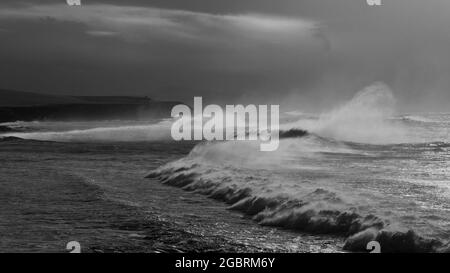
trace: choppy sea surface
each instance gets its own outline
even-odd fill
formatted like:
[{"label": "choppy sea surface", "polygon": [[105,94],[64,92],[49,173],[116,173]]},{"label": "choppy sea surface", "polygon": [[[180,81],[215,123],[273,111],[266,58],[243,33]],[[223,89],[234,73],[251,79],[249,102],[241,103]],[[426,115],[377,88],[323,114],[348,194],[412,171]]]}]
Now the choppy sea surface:
[{"label": "choppy sea surface", "polygon": [[71,241],[80,242],[83,252],[161,252],[194,251],[260,251],[265,250],[282,251],[293,251],[304,246],[303,240],[298,244],[299,236],[292,232],[285,233],[271,228],[263,228],[238,213],[229,211],[225,205],[200,195],[191,194],[180,189],[166,186],[155,180],[145,178],[149,171],[188,154],[194,144],[160,142],[156,143],[133,142],[109,143],[66,143],[25,140],[0,141],[0,205],[0,252],[66,252],[66,244]]},{"label": "choppy sea surface", "polygon": [[105,123],[16,122],[2,125],[17,131],[2,134],[11,138],[0,140],[0,251],[65,251],[67,241],[78,241],[86,251],[244,251],[321,252],[366,251],[367,242],[377,240],[384,252],[448,252],[450,237],[450,113],[395,114],[392,110],[392,94],[377,86],[361,91],[348,102],[320,116],[291,111],[283,115],[281,130],[292,133],[281,139],[279,150],[270,153],[259,151],[258,143],[246,141],[206,142],[170,142],[170,120],[150,124],[113,121]]}]

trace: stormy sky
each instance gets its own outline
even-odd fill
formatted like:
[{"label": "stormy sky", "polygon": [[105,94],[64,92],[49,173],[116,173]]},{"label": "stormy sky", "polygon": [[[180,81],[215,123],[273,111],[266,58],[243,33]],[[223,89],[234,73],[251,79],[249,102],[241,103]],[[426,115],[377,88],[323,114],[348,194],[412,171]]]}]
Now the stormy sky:
[{"label": "stormy sky", "polygon": [[64,0],[1,0],[0,5],[0,88],[55,94],[80,95],[144,95],[163,100],[180,100],[191,103],[194,95],[203,97],[209,102],[260,103],[280,103],[287,108],[299,108],[308,111],[320,110],[349,99],[355,92],[376,81],[383,81],[392,88],[401,109],[405,111],[450,111],[450,0],[384,0],[381,7],[369,7],[365,0],[124,0],[84,0],[81,7],[69,7]]}]

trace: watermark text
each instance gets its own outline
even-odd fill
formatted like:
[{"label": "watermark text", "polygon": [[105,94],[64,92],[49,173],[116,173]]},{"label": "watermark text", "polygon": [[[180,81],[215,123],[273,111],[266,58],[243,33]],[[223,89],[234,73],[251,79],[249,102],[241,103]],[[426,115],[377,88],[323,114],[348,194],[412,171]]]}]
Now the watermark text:
[{"label": "watermark text", "polygon": [[194,97],[194,108],[192,113],[191,108],[186,105],[177,105],[172,109],[171,116],[176,119],[172,126],[171,133],[173,139],[177,141],[184,140],[206,140],[210,141],[217,140],[257,140],[261,141],[260,148],[261,151],[275,151],[279,145],[279,105],[271,105],[269,110],[269,105],[249,105],[245,106],[241,105],[226,105],[225,111],[218,105],[208,105],[203,107],[202,97]]}]

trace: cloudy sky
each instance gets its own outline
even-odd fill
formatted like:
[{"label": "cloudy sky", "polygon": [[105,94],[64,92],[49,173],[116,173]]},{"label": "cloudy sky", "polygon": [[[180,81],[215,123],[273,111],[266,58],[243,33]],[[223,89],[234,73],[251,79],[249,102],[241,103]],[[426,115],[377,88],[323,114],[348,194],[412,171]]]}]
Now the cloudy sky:
[{"label": "cloudy sky", "polygon": [[84,0],[81,7],[69,7],[64,0],[1,0],[0,5],[0,88],[56,94],[87,95],[145,95],[158,99],[172,99],[191,102],[194,95],[201,95],[209,102],[278,103],[308,111],[319,110],[351,98],[354,93],[373,82],[382,81],[391,87],[402,110],[435,111],[450,110],[450,0],[383,0],[382,7],[369,7],[365,0],[117,0]]}]

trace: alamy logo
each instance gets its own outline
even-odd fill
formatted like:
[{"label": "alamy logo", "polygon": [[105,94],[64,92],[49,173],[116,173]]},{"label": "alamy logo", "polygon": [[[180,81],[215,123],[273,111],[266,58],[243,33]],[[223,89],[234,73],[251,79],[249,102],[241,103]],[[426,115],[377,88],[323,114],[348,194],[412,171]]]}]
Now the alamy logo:
[{"label": "alamy logo", "polygon": [[370,253],[381,253],[381,246],[379,242],[377,241],[371,241],[367,244],[366,249],[370,251]]},{"label": "alamy logo", "polygon": [[66,0],[67,4],[70,6],[81,6],[81,0]]},{"label": "alamy logo", "polygon": [[68,243],[67,242],[66,249],[70,251],[70,253],[81,253],[81,244],[79,242],[75,241],[72,241]]},{"label": "alamy logo", "polygon": [[185,105],[177,105],[172,109],[171,116],[176,119],[172,126],[171,131],[172,138],[177,141],[184,140],[206,140],[210,141],[217,140],[260,140],[260,151],[275,151],[279,145],[279,105],[270,105],[270,113],[267,105],[249,105],[245,106],[241,105],[226,105],[225,112],[219,105],[208,105],[203,108],[202,97],[194,97],[194,104],[193,115],[191,112],[191,108]]}]

